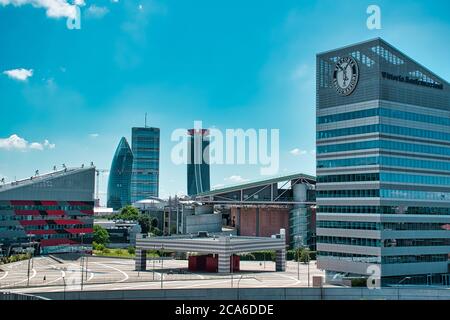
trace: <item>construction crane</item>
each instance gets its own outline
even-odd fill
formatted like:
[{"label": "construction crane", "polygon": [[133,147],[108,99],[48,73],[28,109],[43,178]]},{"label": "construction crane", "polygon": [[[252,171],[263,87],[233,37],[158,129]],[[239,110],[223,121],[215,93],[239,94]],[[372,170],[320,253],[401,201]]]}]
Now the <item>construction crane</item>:
[{"label": "construction crane", "polygon": [[100,173],[107,173],[110,171],[107,169],[95,169],[96,173],[96,198],[99,202],[99,189],[100,181],[99,176],[100,178]]}]

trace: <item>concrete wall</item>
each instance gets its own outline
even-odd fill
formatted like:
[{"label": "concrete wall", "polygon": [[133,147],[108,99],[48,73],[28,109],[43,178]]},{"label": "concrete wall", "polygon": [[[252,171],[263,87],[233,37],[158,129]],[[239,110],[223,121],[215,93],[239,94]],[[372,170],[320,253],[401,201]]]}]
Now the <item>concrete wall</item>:
[{"label": "concrete wall", "polygon": [[221,232],[222,226],[222,214],[202,214],[198,215],[185,216],[185,220],[183,226],[183,233],[187,234],[192,233],[197,233],[198,231],[217,232]]},{"label": "concrete wall", "polygon": [[[71,291],[65,293],[65,299],[70,300],[87,300],[92,299],[115,300],[119,299],[134,300],[207,300],[450,300],[450,290],[446,289],[402,288],[398,289],[394,288],[376,289],[370,290],[366,288],[244,288],[240,289],[234,288],[215,288],[213,289],[202,289],[130,290],[90,291],[79,292]],[[51,299],[64,299],[64,292],[49,292],[47,293],[39,293],[40,297],[45,297]]]},{"label": "concrete wall", "polygon": [[280,229],[286,229],[286,242],[289,242],[289,208],[280,208],[268,207],[264,208],[248,207],[240,207],[240,221],[237,216],[237,208],[233,207],[231,210],[231,221],[235,216],[236,225],[239,229],[241,236],[251,236],[270,237],[271,235],[279,233]]}]

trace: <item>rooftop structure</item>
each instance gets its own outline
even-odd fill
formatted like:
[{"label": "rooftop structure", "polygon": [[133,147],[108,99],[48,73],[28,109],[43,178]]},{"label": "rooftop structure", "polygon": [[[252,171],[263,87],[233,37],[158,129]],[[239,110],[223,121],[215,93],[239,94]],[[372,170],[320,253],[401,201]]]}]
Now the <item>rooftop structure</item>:
[{"label": "rooftop structure", "polygon": [[284,230],[280,230],[280,234],[269,237],[256,237],[222,236],[211,235],[199,232],[197,235],[190,235],[163,237],[156,237],[146,238],[138,236],[136,240],[136,246],[137,250],[136,257],[136,270],[145,270],[146,266],[146,250],[163,250],[179,252],[191,252],[211,254],[218,254],[218,273],[228,273],[230,269],[230,256],[239,253],[252,252],[268,250],[276,250],[276,271],[284,271],[286,263],[286,248],[284,236]]}]

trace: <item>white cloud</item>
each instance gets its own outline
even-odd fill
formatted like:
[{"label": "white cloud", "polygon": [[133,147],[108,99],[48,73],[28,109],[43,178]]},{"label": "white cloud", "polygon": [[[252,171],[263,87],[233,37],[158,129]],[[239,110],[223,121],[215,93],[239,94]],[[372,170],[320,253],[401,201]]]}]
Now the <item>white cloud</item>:
[{"label": "white cloud", "polygon": [[17,149],[22,150],[27,148],[28,142],[24,139],[20,137],[15,134],[13,134],[8,138],[4,139],[0,139],[0,149],[8,149],[6,150],[13,149]]},{"label": "white cloud", "polygon": [[96,138],[100,135],[97,133],[92,133],[88,135],[90,136],[88,137],[95,138]]},{"label": "white cloud", "polygon": [[94,5],[90,5],[86,11],[86,13],[87,17],[94,18],[101,18],[106,15],[109,11],[110,10],[106,7],[102,7]]},{"label": "white cloud", "polygon": [[225,181],[229,181],[234,183],[238,183],[248,181],[248,179],[243,178],[239,175],[233,175],[227,178],[224,178]]},{"label": "white cloud", "polygon": [[7,5],[20,6],[29,4],[37,8],[44,8],[46,11],[46,15],[51,18],[57,18],[66,17],[74,19],[76,16],[76,6],[84,6],[85,4],[84,0],[75,0],[74,4],[70,4],[65,0],[0,0],[0,5],[6,6]]},{"label": "white cloud", "polygon": [[303,155],[307,154],[307,151],[306,150],[302,150],[298,148],[296,148],[292,149],[291,151],[289,151],[292,155],[297,156]]},{"label": "white cloud", "polygon": [[16,133],[7,138],[0,138],[0,149],[11,150],[18,150],[25,151],[28,149],[38,150],[51,149],[55,149],[55,144],[51,144],[47,139],[43,143],[35,142],[29,143],[26,139],[19,137]]},{"label": "white cloud", "polygon": [[34,142],[30,144],[29,147],[31,149],[41,150],[41,152],[44,148],[42,144],[37,142]]},{"label": "white cloud", "polygon": [[54,149],[56,145],[55,144],[51,144],[46,138],[44,141],[44,147],[46,147],[50,149]]},{"label": "white cloud", "polygon": [[[33,75],[33,69],[29,69],[20,68],[18,69],[7,70],[2,73],[13,79],[15,79],[21,81],[25,81],[30,77]],[[2,1],[4,0],[0,0],[0,4]]]},{"label": "white cloud", "polygon": [[218,189],[224,187],[224,184],[215,184],[217,185],[213,185],[212,188],[213,189]]}]

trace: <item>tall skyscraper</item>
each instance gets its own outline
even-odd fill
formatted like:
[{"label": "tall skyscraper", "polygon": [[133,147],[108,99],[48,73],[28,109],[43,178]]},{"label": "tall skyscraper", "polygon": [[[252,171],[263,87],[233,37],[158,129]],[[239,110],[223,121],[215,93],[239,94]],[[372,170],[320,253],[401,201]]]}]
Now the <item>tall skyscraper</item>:
[{"label": "tall skyscraper", "polygon": [[133,160],[131,184],[131,199],[132,203],[152,196],[157,198],[159,194],[159,169],[160,147],[160,128],[144,127],[132,127],[132,144]]},{"label": "tall skyscraper", "polygon": [[381,284],[449,284],[450,222],[450,87],[449,83],[381,39],[376,39],[317,55],[317,206],[317,235],[318,267],[326,270],[327,277],[339,274],[369,276],[376,270],[380,270]]},{"label": "tall skyscraper", "polygon": [[116,210],[117,210],[127,205],[131,204],[131,197],[130,193],[133,158],[132,151],[125,137],[122,137],[115,152],[112,162],[108,181],[107,198],[107,206]]},{"label": "tall skyscraper", "polygon": [[188,139],[187,141],[188,145],[187,184],[187,191],[189,196],[195,195],[210,190],[210,178],[209,155],[208,149],[210,141],[208,137],[209,133],[207,129],[188,129]]}]

